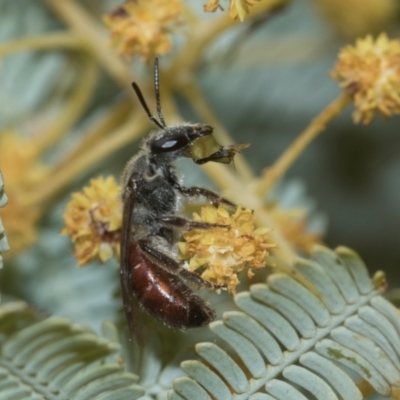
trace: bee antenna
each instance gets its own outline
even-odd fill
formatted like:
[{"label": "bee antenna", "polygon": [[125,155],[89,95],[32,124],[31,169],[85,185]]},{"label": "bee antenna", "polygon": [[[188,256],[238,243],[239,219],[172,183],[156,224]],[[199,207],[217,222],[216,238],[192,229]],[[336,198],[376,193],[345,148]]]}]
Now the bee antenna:
[{"label": "bee antenna", "polygon": [[157,110],[157,111],[159,118],[160,121],[163,126],[166,127],[161,108],[160,96],[159,83],[159,62],[157,56],[155,59],[154,73],[155,91]]},{"label": "bee antenna", "polygon": [[134,90],[143,108],[147,114],[150,120],[160,128],[163,129],[165,128],[165,124],[163,125],[158,121],[154,115],[152,115],[147,104],[139,87],[136,83],[137,82],[132,82],[132,87]]}]

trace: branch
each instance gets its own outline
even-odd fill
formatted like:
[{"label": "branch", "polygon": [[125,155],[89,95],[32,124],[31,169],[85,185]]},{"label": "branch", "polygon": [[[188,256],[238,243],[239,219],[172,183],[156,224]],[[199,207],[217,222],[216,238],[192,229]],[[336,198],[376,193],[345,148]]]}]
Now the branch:
[{"label": "branch", "polygon": [[[64,189],[75,177],[84,172],[91,167],[107,156],[120,149],[142,135],[149,125],[148,119],[143,116],[141,112],[135,112],[124,124],[109,136],[84,153],[73,159],[73,162],[61,169],[56,168],[48,175],[43,183],[26,194],[22,207],[32,207],[49,201]],[[42,207],[43,212],[46,207]]]},{"label": "branch", "polygon": [[269,191],[285,173],[304,151],[307,146],[322,132],[324,131],[328,122],[341,113],[347,105],[351,102],[351,98],[347,94],[343,93],[343,94],[326,107],[309,125],[284,152],[272,166],[264,170],[263,177],[257,184],[257,192],[259,195],[263,195]]},{"label": "branch", "polygon": [[20,51],[29,50],[33,51],[34,50],[57,49],[57,50],[61,48],[73,50],[85,48],[81,36],[68,32],[66,33],[49,33],[42,35],[14,40],[0,44],[0,55],[1,57],[8,54]]},{"label": "branch", "polygon": [[85,110],[90,100],[96,85],[98,74],[97,66],[93,59],[87,56],[84,56],[81,75],[72,94],[67,98],[65,106],[63,105],[61,113],[49,127],[38,137],[37,147],[39,152],[42,152],[54,145],[63,134],[69,130],[79,118]]},{"label": "branch", "polygon": [[107,44],[105,46],[105,32],[92,16],[77,2],[73,0],[46,0],[48,5],[73,31],[81,36],[82,40],[89,51],[104,67],[117,82],[123,87],[127,87],[133,79],[128,67]]}]

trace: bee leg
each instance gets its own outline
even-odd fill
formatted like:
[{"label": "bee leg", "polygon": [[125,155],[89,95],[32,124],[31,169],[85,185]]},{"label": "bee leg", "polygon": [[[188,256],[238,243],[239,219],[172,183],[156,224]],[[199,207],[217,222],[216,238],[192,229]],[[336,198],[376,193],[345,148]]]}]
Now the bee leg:
[{"label": "bee leg", "polygon": [[190,198],[194,198],[202,196],[206,198],[209,203],[215,206],[222,205],[228,208],[235,210],[237,209],[237,205],[229,200],[210,190],[202,187],[192,186],[194,187],[180,187],[179,189],[181,193]]},{"label": "bee leg", "polygon": [[213,228],[228,228],[231,226],[229,225],[209,223],[207,222],[193,221],[182,217],[171,215],[173,216],[161,216],[157,218],[159,222],[169,227],[179,228],[187,230],[196,229],[203,229],[205,230]]},{"label": "bee leg", "polygon": [[138,244],[141,249],[146,257],[147,257],[159,267],[171,273],[180,277],[186,281],[189,281],[199,286],[200,287],[216,289],[224,288],[224,285],[220,285],[204,280],[201,276],[194,272],[188,270],[183,267],[182,264],[177,261],[170,256],[159,250],[154,247],[155,245],[151,240],[147,239],[138,240]]},{"label": "bee leg", "polygon": [[217,289],[221,289],[226,288],[226,285],[221,285],[204,280],[200,275],[194,272],[188,270],[182,267],[180,268],[182,268],[179,274],[184,280],[192,282],[200,287],[208,288],[216,290]]}]

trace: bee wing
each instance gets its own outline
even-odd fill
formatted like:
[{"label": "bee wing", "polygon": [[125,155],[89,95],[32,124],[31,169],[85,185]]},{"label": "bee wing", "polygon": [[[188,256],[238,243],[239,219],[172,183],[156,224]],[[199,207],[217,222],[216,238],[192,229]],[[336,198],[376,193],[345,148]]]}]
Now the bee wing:
[{"label": "bee wing", "polygon": [[121,261],[120,278],[122,298],[127,322],[131,337],[134,335],[139,343],[143,342],[144,335],[139,322],[140,316],[139,306],[135,297],[134,297],[131,285],[131,276],[130,253],[132,246],[132,224],[133,210],[136,199],[135,181],[125,187],[125,192],[123,210],[123,216],[121,240]]}]

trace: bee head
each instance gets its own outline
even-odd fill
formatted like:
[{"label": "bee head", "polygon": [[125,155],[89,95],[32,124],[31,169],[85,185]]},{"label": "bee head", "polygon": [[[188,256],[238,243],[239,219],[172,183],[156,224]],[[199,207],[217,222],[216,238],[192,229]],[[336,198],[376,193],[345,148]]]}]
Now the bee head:
[{"label": "bee head", "polygon": [[179,157],[191,157],[196,164],[203,164],[210,161],[222,163],[228,163],[232,162],[234,157],[237,152],[248,146],[248,144],[225,146],[219,145],[212,134],[213,128],[207,125],[189,123],[168,127],[165,123],[161,108],[159,85],[159,67],[158,60],[156,57],[155,62],[154,77],[155,91],[158,119],[150,112],[139,86],[133,81],[132,86],[143,108],[151,121],[161,129],[159,132],[152,136],[146,142],[150,156],[154,160],[161,162],[170,162]]},{"label": "bee head", "polygon": [[181,157],[187,157],[192,158],[195,163],[202,164],[211,161],[222,163],[230,163],[233,159],[236,153],[249,145],[241,145],[223,146],[219,145],[212,134],[213,130],[212,126],[197,124],[190,124],[185,124],[174,126],[164,129],[154,136],[148,141],[148,145],[151,156],[161,160],[172,160]]}]

